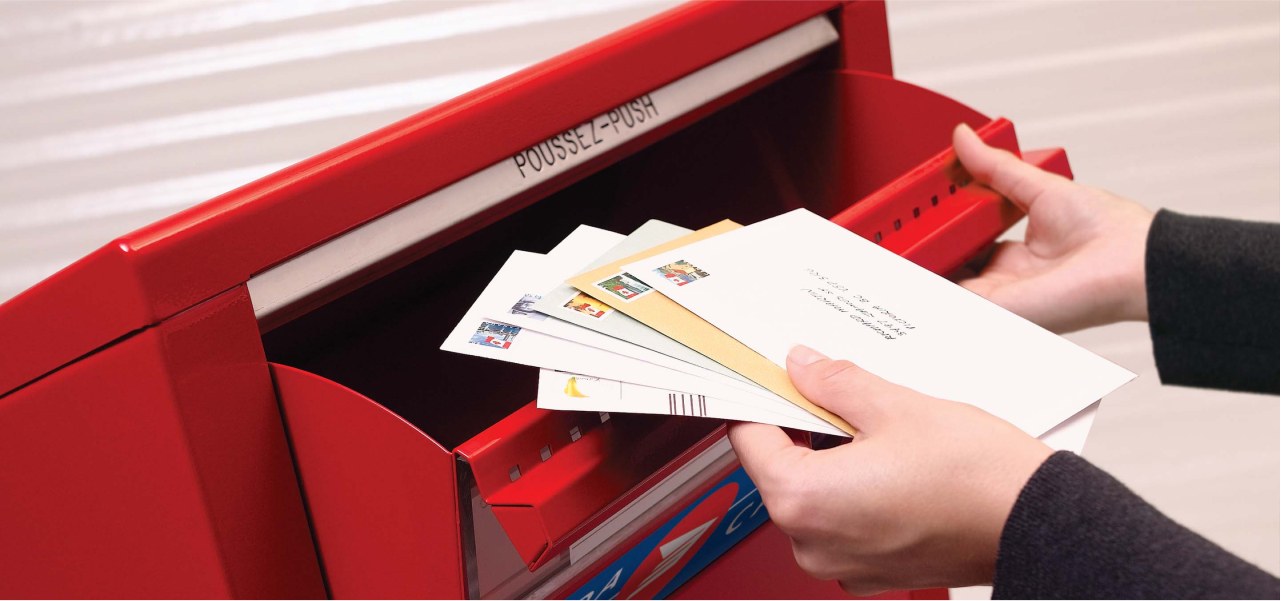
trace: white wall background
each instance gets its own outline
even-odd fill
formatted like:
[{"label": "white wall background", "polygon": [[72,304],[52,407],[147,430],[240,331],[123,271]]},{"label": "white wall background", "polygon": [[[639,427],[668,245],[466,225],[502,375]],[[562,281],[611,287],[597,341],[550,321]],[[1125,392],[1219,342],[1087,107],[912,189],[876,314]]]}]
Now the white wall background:
[{"label": "white wall background", "polygon": [[[149,2],[0,2],[0,300],[6,299],[120,234],[662,10],[673,3],[640,1],[429,2],[422,0],[316,0],[301,2],[161,0]],[[1067,146],[1079,180],[1138,199],[1153,207],[1254,219],[1278,220],[1278,4],[1271,2],[889,2],[891,33],[897,76],[953,96],[988,114],[1012,118],[1025,147]],[[1145,326],[1130,323],[1081,333],[1071,338],[1140,374],[1140,379],[1106,400],[1084,453],[1176,519],[1275,574],[1278,570],[1278,399],[1270,397],[1159,387]]]}]

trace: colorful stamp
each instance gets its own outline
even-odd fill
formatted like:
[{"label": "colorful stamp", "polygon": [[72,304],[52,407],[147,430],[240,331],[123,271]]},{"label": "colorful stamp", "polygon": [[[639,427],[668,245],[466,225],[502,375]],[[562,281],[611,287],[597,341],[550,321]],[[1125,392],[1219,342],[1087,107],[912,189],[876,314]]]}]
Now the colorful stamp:
[{"label": "colorful stamp", "polygon": [[624,272],[596,284],[599,287],[613,294],[626,302],[630,302],[638,298],[651,291],[653,289],[630,274]]},{"label": "colorful stamp", "polygon": [[519,326],[483,321],[468,342],[475,344],[504,349],[510,348],[513,340],[522,330]]},{"label": "colorful stamp", "polygon": [[580,292],[568,300],[563,306],[566,309],[598,319],[602,319],[614,310],[603,302],[584,293]]},{"label": "colorful stamp", "polygon": [[540,321],[546,319],[547,315],[537,311],[533,307],[534,303],[542,298],[540,295],[532,294],[526,294],[512,306],[509,312],[515,315],[523,315]]},{"label": "colorful stamp", "polygon": [[657,274],[677,286],[683,286],[699,279],[709,277],[710,274],[700,269],[684,260],[679,260],[652,270]]}]

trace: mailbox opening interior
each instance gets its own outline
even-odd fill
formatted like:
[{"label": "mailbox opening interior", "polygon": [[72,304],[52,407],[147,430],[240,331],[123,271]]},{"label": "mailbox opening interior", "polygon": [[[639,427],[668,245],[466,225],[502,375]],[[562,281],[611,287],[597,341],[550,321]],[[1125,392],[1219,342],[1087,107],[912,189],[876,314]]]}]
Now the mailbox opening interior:
[{"label": "mailbox opening interior", "polygon": [[[726,218],[747,224],[802,206],[829,217],[948,146],[951,127],[961,120],[979,126],[987,119],[949,99],[881,75],[834,69],[826,56],[626,156],[539,199],[521,199],[531,204],[263,335],[268,360],[309,371],[353,389],[389,408],[448,448],[454,448],[532,400],[536,387],[537,369],[440,351],[441,342],[514,249],[545,253],[581,223],[627,234],[650,218],[696,229]],[[662,427],[671,420],[643,418],[648,427]]]}]

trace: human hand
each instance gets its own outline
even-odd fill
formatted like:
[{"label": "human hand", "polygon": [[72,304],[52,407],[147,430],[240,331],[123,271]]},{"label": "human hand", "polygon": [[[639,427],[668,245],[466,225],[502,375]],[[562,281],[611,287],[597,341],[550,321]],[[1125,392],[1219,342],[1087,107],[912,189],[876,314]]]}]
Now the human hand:
[{"label": "human hand", "polygon": [[757,487],[773,522],[791,538],[797,564],[815,578],[838,581],[852,595],[865,595],[893,588],[916,588],[983,584],[992,582],[1001,532],[1022,488],[1053,450],[1008,423],[970,405],[933,398],[886,381],[846,361],[833,361],[810,349],[798,346],[788,356],[787,367],[793,382],[805,397],[845,419],[860,432],[852,442],[832,449],[814,450],[798,445],[779,427],[752,423],[734,423],[728,434],[741,463]]},{"label": "human hand", "polygon": [[959,282],[963,286],[1001,306],[1052,331],[1062,333],[1120,321],[1147,321],[1147,306],[1144,263],[1147,235],[1155,214],[1135,202],[1069,180],[1025,163],[1008,152],[987,146],[969,127],[962,124],[955,129],[952,142],[959,159],[976,181],[1000,193],[1028,214],[1028,226],[1024,242],[1000,242],[980,276]]}]

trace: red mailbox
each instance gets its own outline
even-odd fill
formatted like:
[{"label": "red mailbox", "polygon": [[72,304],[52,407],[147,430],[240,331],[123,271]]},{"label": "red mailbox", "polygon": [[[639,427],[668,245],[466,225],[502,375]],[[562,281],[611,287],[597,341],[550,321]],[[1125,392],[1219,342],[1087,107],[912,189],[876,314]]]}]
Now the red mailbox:
[{"label": "red mailbox", "polygon": [[[949,152],[952,126],[968,122],[989,142],[1018,151],[1012,125],[892,77],[883,3],[830,1],[685,5],[489,85],[118,239],[0,307],[0,597],[676,597],[841,596],[835,584],[809,580],[794,566],[788,541],[769,525],[754,487],[738,467],[719,423],[675,418],[541,411],[530,402],[536,371],[436,351],[448,330],[513,248],[544,252],[581,222],[625,233],[652,217],[694,228],[728,217],[746,223],[804,206],[939,273],[963,264],[1021,216],[1009,203],[970,183]],[[1068,175],[1062,150],[1023,154],[1028,160]]]}]

